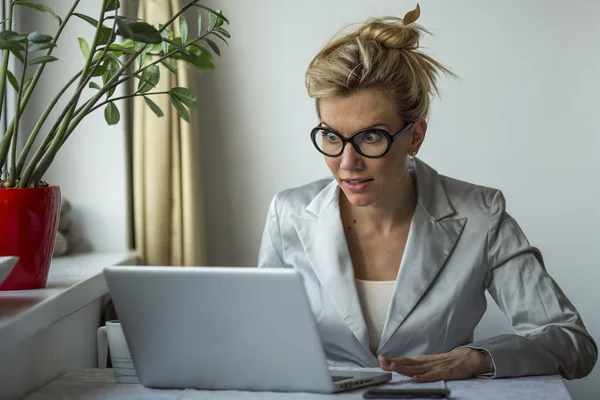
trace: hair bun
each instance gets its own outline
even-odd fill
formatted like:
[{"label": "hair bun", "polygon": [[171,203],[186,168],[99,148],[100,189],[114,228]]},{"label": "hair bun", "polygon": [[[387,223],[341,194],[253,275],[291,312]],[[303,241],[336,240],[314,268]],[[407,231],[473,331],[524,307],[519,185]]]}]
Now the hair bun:
[{"label": "hair bun", "polygon": [[361,27],[357,33],[358,38],[365,41],[374,41],[384,48],[390,49],[409,50],[414,50],[418,48],[422,27],[412,23],[405,23],[405,21],[396,17],[384,17],[367,20]]}]

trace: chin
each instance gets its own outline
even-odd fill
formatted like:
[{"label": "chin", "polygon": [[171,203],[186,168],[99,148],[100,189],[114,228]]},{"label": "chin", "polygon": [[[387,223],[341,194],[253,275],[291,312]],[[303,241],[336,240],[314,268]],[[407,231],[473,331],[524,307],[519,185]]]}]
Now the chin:
[{"label": "chin", "polygon": [[364,207],[372,205],[375,203],[375,200],[371,194],[365,193],[355,194],[357,193],[346,193],[344,190],[344,193],[348,202],[357,207]]}]

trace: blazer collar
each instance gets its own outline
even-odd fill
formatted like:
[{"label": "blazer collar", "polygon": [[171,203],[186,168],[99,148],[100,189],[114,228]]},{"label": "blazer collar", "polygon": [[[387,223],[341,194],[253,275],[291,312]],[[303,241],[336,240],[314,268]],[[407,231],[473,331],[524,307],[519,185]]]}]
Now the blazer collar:
[{"label": "blazer collar", "polygon": [[[408,239],[400,267],[380,344],[379,351],[402,351],[396,348],[390,349],[384,347],[416,306],[442,268],[461,234],[465,221],[447,218],[455,213],[437,172],[419,159],[410,159],[409,169],[416,175],[418,202],[412,221]],[[292,220],[303,247],[323,288],[334,307],[362,346],[362,354],[356,356],[365,360],[366,366],[377,362],[369,348],[368,333],[355,283],[354,270],[341,220],[338,200],[340,189],[336,181],[332,180],[306,207],[307,213],[293,216]]]}]

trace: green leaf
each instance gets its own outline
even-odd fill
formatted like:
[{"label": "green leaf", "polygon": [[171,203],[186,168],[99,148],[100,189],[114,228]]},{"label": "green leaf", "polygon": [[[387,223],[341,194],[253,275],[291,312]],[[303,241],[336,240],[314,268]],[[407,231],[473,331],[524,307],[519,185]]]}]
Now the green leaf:
[{"label": "green leaf", "polygon": [[124,18],[116,17],[116,22],[118,29],[117,34],[119,34],[126,38],[131,38],[133,34],[133,33],[130,28],[128,22]]},{"label": "green leaf", "polygon": [[25,61],[24,57],[21,53],[21,52],[17,50],[12,49],[10,50],[13,55],[19,59],[21,63],[25,63]]},{"label": "green leaf", "polygon": [[226,39],[218,33],[217,33],[214,31],[211,33],[215,36],[219,38],[228,45],[228,43]]},{"label": "green leaf", "polygon": [[207,38],[204,39],[215,53],[216,54],[219,56],[220,56],[220,50],[219,50],[217,45],[211,40]]},{"label": "green leaf", "polygon": [[221,27],[217,28],[216,27],[215,31],[221,34],[227,38],[231,38],[231,36],[228,31]]},{"label": "green leaf", "polygon": [[166,39],[172,39],[174,36],[172,32],[167,29],[166,29],[161,32],[161,44],[163,52],[163,54],[167,54],[169,51],[169,46],[168,42],[164,41]]},{"label": "green leaf", "polygon": [[138,69],[141,69],[143,66],[145,62],[147,55],[148,47],[144,47],[142,51],[138,57]]},{"label": "green leaf", "polygon": [[[102,76],[103,84],[106,84],[111,78],[117,74],[120,69],[120,64],[111,58],[107,58],[103,64],[106,68],[106,72]],[[109,90],[107,94],[107,98],[110,98],[113,94],[116,88],[115,86]]]},{"label": "green leaf", "polygon": [[78,13],[74,13],[72,14],[86,21],[91,25],[96,28],[97,28],[98,24],[98,21],[95,19],[84,14]]},{"label": "green leaf", "polygon": [[118,123],[120,119],[120,114],[118,109],[114,103],[110,102],[105,109],[104,113],[105,119],[109,126],[110,125],[114,125]]},{"label": "green leaf", "polygon": [[[100,33],[98,39],[98,45],[104,45],[111,43],[115,40],[115,35],[113,35],[113,33],[112,29],[104,26],[100,28]],[[111,38],[112,35],[112,40]]]},{"label": "green leaf", "polygon": [[119,57],[122,55],[122,52],[116,51],[111,51],[106,54],[106,57],[112,59],[120,65],[123,66],[123,62],[121,61]]},{"label": "green leaf", "polygon": [[15,91],[16,92],[20,91],[19,90],[19,84],[16,78],[13,73],[10,70],[6,70],[7,76],[8,79]]},{"label": "green leaf", "polygon": [[140,93],[145,93],[154,88],[158,83],[160,79],[160,68],[156,65],[150,65],[143,69],[141,77],[146,80],[139,82],[137,91]]},{"label": "green leaf", "polygon": [[198,35],[199,37],[202,32],[202,14],[200,9],[198,9],[197,15],[198,33],[199,33]]},{"label": "green leaf", "polygon": [[0,32],[0,40],[6,40],[16,42],[26,41],[27,34],[20,34],[14,31],[10,30],[7,30]]},{"label": "green leaf", "polygon": [[59,25],[63,23],[61,19],[51,8],[44,4],[39,3],[35,3],[29,0],[16,0],[14,4],[15,4],[30,8],[40,11],[45,12],[50,14],[58,21]]},{"label": "green leaf", "polygon": [[189,123],[190,123],[190,120],[189,113],[181,101],[179,100],[175,97],[171,95],[171,101],[177,112],[182,119]]},{"label": "green leaf", "polygon": [[[181,38],[175,38],[175,40],[165,39],[162,40],[170,44],[177,49],[181,53],[188,55],[190,55],[190,54],[186,49],[181,42]],[[168,50],[169,52],[173,50],[174,49],[169,48]]]},{"label": "green leaf", "polygon": [[223,20],[224,22],[223,18],[220,17],[220,15],[216,17],[215,26],[216,30],[217,29],[223,25]]},{"label": "green leaf", "polygon": [[35,43],[29,46],[28,47],[28,52],[32,52],[36,51],[45,50],[51,48],[56,47],[56,44],[49,42],[51,43]]},{"label": "green leaf", "polygon": [[86,60],[89,56],[90,52],[89,46],[87,42],[84,38],[79,37],[78,39],[80,48],[83,55]]},{"label": "green leaf", "polygon": [[117,33],[123,37],[136,41],[149,44],[160,43],[162,39],[160,32],[151,25],[145,22],[137,22],[139,21],[130,22],[126,21],[122,18],[117,18],[117,24],[119,29]]},{"label": "green leaf", "polygon": [[129,39],[126,40],[122,42],[124,43],[118,44],[116,43],[110,44],[109,50],[119,50],[129,54],[131,52],[135,52],[134,47],[135,49],[135,42]]},{"label": "green leaf", "polygon": [[204,9],[208,11],[209,11],[209,16],[212,14],[214,14],[218,16],[222,19],[229,24],[229,22],[228,20],[221,12],[217,11],[214,10],[201,4],[196,3],[194,6]]},{"label": "green leaf", "polygon": [[177,68],[165,60],[161,61],[162,62],[160,63],[172,73],[176,75],[177,75]]},{"label": "green leaf", "polygon": [[49,35],[40,34],[39,32],[33,31],[35,32],[31,32],[27,37],[27,40],[32,43],[47,43],[52,41],[53,37]]},{"label": "green leaf", "polygon": [[58,60],[56,57],[52,56],[41,56],[27,61],[27,65],[32,65],[51,62]]},{"label": "green leaf", "polygon": [[149,47],[150,50],[148,51],[153,52],[160,53],[162,49],[162,41],[161,43],[157,43],[153,44]]},{"label": "green leaf", "polygon": [[101,88],[97,83],[92,81],[92,82],[89,83],[89,88],[91,88],[95,89],[100,90]]},{"label": "green leaf", "polygon": [[187,88],[183,87],[176,87],[170,90],[170,94],[175,97],[181,102],[187,106],[187,107],[192,108],[197,106],[197,99],[195,95],[192,91]]},{"label": "green leaf", "polygon": [[145,101],[148,106],[156,115],[159,118],[164,116],[164,114],[160,107],[154,102],[149,98],[147,96],[143,96]]},{"label": "green leaf", "polygon": [[107,67],[104,65],[98,65],[95,69],[92,75],[93,77],[97,77],[101,76],[105,74],[107,70]]},{"label": "green leaf", "polygon": [[188,27],[186,19],[182,16],[179,19],[180,34],[181,36],[182,43],[187,43],[188,33]]},{"label": "green leaf", "polygon": [[145,78],[138,74],[134,75],[127,75],[129,76],[139,80],[142,82],[148,83],[148,84],[152,85],[152,82],[149,80]]},{"label": "green leaf", "polygon": [[193,65],[200,71],[208,69],[215,69],[214,65],[212,62],[213,55],[201,45],[196,43],[193,47],[190,48],[190,52],[194,55]]},{"label": "green leaf", "polygon": [[207,31],[210,31],[213,27],[214,14],[210,13],[208,13],[208,22]]},{"label": "green leaf", "polygon": [[0,49],[4,49],[18,51],[24,51],[24,46],[14,41],[0,40]]},{"label": "green leaf", "polygon": [[117,10],[120,8],[120,4],[119,0],[105,0],[106,2],[106,6],[105,10],[108,11],[112,11]]}]

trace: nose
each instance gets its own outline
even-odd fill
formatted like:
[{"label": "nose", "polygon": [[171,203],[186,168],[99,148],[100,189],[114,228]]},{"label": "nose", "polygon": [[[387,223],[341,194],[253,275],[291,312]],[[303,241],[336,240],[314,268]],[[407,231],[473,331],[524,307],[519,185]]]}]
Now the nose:
[{"label": "nose", "polygon": [[351,170],[362,169],[362,164],[363,162],[362,157],[354,148],[351,143],[347,143],[344,148],[343,153],[339,156],[341,159],[340,164],[340,168],[347,170]]}]

